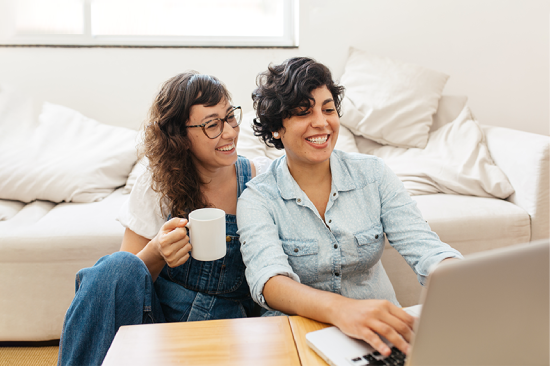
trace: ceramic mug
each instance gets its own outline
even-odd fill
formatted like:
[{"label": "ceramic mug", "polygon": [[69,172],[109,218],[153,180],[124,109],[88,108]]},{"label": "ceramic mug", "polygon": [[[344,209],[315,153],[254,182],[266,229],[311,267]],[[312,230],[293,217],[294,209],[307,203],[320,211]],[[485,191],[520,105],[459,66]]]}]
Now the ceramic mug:
[{"label": "ceramic mug", "polygon": [[190,242],[192,246],[191,255],[194,259],[201,261],[213,261],[221,258],[226,255],[226,230],[225,213],[223,210],[215,208],[203,208],[192,211],[189,215],[189,223],[186,225],[189,229]]}]

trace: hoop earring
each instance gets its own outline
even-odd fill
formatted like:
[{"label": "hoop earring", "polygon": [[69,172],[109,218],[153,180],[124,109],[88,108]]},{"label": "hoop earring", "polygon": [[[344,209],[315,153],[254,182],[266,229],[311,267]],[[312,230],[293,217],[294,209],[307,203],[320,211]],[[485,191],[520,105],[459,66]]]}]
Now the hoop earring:
[{"label": "hoop earring", "polygon": [[273,138],[278,138],[279,137],[279,133],[276,131],[274,132],[273,133]]}]

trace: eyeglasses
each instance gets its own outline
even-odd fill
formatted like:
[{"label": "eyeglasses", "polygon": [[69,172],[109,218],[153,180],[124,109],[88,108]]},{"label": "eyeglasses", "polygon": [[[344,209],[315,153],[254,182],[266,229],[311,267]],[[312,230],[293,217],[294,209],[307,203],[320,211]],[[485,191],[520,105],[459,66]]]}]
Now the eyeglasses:
[{"label": "eyeglasses", "polygon": [[199,125],[195,125],[185,126],[188,128],[201,127],[204,133],[207,137],[211,139],[215,139],[223,133],[223,129],[226,121],[231,127],[235,128],[239,126],[241,122],[242,118],[242,111],[240,106],[236,106],[231,109],[227,115],[223,118],[216,118]]}]

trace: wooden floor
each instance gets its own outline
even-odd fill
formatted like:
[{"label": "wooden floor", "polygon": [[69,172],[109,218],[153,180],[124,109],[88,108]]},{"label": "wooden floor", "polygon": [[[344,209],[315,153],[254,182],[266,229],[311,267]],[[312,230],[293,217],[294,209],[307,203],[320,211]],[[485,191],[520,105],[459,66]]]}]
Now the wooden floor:
[{"label": "wooden floor", "polygon": [[58,341],[50,341],[46,342],[0,342],[0,366],[55,366],[57,363],[58,351],[59,353]]},{"label": "wooden floor", "polygon": [[59,347],[0,347],[0,366],[55,366],[57,363],[57,359]]}]

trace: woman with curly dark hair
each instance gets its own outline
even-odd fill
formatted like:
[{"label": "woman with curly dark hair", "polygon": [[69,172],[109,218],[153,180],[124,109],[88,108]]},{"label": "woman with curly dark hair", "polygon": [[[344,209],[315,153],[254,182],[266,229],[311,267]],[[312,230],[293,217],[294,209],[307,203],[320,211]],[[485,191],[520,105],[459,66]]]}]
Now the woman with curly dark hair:
[{"label": "woman with curly dark hair", "polygon": [[[59,365],[92,365],[101,364],[119,327],[123,325],[159,322],[174,322],[245,317],[253,313],[254,304],[245,278],[236,223],[237,198],[245,188],[246,183],[270,163],[269,159],[255,159],[253,163],[235,153],[242,116],[240,107],[232,105],[230,95],[226,88],[217,78],[191,71],[176,76],[165,82],[152,104],[140,151],[148,160],[148,170],[138,178],[127,202],[117,218],[126,228],[120,252],[101,258],[93,267],[80,270],[76,277],[76,295],[66,315],[60,346]],[[192,247],[185,227],[188,215],[192,210],[213,206],[226,212],[226,257],[213,261],[198,261],[189,255]]]},{"label": "woman with curly dark hair", "polygon": [[390,349],[378,336],[383,336],[403,352],[408,352],[414,318],[400,308],[392,286],[380,261],[386,236],[390,244],[405,258],[423,284],[432,266],[447,258],[461,258],[460,253],[443,243],[430,228],[399,180],[378,157],[359,154],[349,154],[334,149],[338,137],[340,110],[344,89],[335,83],[328,68],[311,58],[293,58],[274,66],[259,75],[253,97],[257,116],[253,129],[266,143],[285,150],[286,155],[274,161],[267,172],[251,181],[238,202],[238,223],[247,278],[254,300],[270,312],[264,315],[296,314],[335,325],[349,336],[367,341],[383,355],[390,355]]}]

